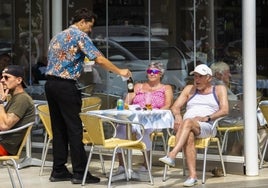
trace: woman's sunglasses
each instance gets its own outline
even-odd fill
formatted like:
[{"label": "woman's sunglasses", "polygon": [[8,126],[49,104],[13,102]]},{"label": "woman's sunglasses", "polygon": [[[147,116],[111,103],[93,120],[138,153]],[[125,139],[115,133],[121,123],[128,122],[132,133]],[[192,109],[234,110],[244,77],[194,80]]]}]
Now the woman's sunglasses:
[{"label": "woman's sunglasses", "polygon": [[162,71],[155,69],[147,69],[147,74],[153,74],[151,73],[156,74],[158,74]]}]

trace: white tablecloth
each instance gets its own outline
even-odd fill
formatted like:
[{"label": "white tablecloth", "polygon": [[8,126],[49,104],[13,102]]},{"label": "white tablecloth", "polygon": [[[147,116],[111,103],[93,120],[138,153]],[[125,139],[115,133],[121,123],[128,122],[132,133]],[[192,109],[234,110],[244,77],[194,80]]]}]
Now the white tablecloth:
[{"label": "white tablecloth", "polygon": [[173,128],[174,124],[174,119],[172,114],[170,110],[160,110],[156,109],[150,110],[122,110],[112,109],[108,109],[106,110],[100,110],[88,111],[87,113],[91,114],[92,115],[98,115],[98,114],[109,117],[121,120],[135,122],[143,124],[145,129],[153,128],[154,129]]}]

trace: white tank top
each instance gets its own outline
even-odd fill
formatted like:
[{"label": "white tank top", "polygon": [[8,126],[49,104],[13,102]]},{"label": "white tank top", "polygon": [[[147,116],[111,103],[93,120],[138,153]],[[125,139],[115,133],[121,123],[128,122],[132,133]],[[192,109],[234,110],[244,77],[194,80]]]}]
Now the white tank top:
[{"label": "white tank top", "polygon": [[215,88],[216,87],[213,87],[212,92],[208,94],[199,94],[196,89],[196,91],[194,95],[188,100],[186,108],[186,112],[183,117],[183,119],[193,118],[197,116],[201,116],[202,117],[213,114],[215,112],[219,110],[219,102],[216,95]]}]

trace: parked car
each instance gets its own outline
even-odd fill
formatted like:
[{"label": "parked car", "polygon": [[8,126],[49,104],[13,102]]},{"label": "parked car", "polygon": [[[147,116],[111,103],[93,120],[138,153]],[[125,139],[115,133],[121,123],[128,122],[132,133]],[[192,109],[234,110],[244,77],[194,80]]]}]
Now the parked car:
[{"label": "parked car", "polygon": [[[108,30],[107,29],[109,38],[110,37],[119,36],[148,36],[148,31],[149,33],[148,27],[141,25],[109,25]],[[91,33],[91,37],[94,38],[100,37],[102,38],[106,37],[106,26],[94,26],[92,31]]]},{"label": "parked car", "polygon": [[0,54],[9,53],[13,52],[12,51],[12,46],[11,42],[7,41],[0,40]]},{"label": "parked car", "polygon": [[[185,79],[187,76],[187,62],[181,51],[177,48],[173,46],[168,46],[167,42],[159,38],[151,38],[151,48],[150,53],[148,49],[149,41],[148,37],[136,36],[134,37],[111,37],[107,40],[108,39],[94,39],[93,42],[100,51],[111,61],[117,66],[121,68],[127,68],[131,70],[133,75],[134,82],[143,82],[147,80],[145,72],[149,65],[150,61],[159,61],[163,63],[166,70],[162,81],[163,83],[172,84],[175,93],[179,89],[185,86]],[[125,95],[127,91],[126,82],[122,80],[122,78],[113,73],[105,71],[97,65],[94,65],[93,68],[94,72],[93,76],[96,75],[96,70],[101,80],[95,82],[94,92],[101,93],[123,96]],[[149,52],[151,55],[151,60],[149,60]]]}]

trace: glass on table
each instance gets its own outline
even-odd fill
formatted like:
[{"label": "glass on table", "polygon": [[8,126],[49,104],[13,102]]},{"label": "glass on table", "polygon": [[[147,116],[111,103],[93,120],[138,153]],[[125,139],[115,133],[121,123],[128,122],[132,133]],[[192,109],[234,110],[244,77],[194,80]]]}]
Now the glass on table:
[{"label": "glass on table", "polygon": [[124,108],[125,110],[129,110],[130,100],[130,98],[129,93],[123,98],[125,98],[124,103]]},{"label": "glass on table", "polygon": [[125,110],[129,110],[129,104],[128,103],[124,103],[124,108]]},{"label": "glass on table", "polygon": [[145,108],[148,110],[152,110],[152,106],[151,101],[152,103],[152,97],[151,92],[146,92],[145,95]]}]

